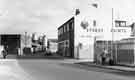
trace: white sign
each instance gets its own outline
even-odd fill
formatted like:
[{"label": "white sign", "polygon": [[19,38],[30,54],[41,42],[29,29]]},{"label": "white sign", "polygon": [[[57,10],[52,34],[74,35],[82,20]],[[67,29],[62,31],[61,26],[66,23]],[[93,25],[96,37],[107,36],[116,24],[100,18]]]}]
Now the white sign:
[{"label": "white sign", "polygon": [[[87,32],[105,32],[105,29],[101,28],[90,28],[85,30],[87,30]],[[115,32],[126,33],[128,31],[125,29],[110,29],[109,32]]]}]

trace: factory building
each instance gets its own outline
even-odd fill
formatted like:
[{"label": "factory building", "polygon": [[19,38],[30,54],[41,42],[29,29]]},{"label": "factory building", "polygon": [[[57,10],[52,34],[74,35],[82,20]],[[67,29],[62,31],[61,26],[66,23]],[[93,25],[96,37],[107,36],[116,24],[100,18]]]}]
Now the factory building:
[{"label": "factory building", "polygon": [[[106,41],[110,43],[110,42],[114,41],[118,41],[125,38],[129,38],[131,34],[131,27],[129,27],[127,23],[129,21],[113,18],[111,9],[96,9],[96,10],[92,8],[86,11],[85,9],[77,9],[76,12],[77,14],[73,16],[62,24],[59,28],[58,26],[58,51],[62,56],[74,58],[81,59],[87,59],[91,61],[94,61],[95,59],[95,54],[97,53],[95,50],[95,44],[97,41],[102,42],[106,42]],[[104,47],[100,49],[102,50]]]},{"label": "factory building", "polygon": [[25,48],[31,48],[31,43],[32,45],[31,38],[29,35],[17,34],[0,34],[0,44],[1,48],[4,47],[6,47],[8,54],[20,55],[24,55],[22,54],[25,53],[24,47]]}]

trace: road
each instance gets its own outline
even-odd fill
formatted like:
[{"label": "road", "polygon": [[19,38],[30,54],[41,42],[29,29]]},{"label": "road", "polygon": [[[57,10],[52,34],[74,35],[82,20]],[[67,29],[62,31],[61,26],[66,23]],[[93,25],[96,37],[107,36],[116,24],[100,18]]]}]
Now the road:
[{"label": "road", "polygon": [[1,59],[0,62],[0,79],[3,80],[134,80],[135,78],[135,73],[123,72],[114,70],[110,70],[104,69],[93,67],[89,67],[76,64],[71,64],[73,63],[66,62],[66,60],[58,59],[25,59],[7,59],[5,60]]}]

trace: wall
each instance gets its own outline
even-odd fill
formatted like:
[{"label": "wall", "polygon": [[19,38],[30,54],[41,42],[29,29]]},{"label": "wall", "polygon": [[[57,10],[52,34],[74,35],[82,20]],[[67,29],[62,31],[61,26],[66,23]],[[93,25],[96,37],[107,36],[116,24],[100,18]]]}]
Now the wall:
[{"label": "wall", "polygon": [[[82,28],[81,25],[81,21],[83,20],[83,16],[79,15],[75,17],[75,29],[74,36],[75,34],[74,40],[75,38],[74,42],[75,40],[74,45],[74,50],[75,48],[74,52],[75,58],[86,59],[90,59],[88,60],[93,61],[94,59],[94,53],[93,55],[94,51],[93,53],[94,47],[94,33],[92,34],[88,32],[87,31],[87,30]],[[90,23],[89,28],[91,25]]]},{"label": "wall", "polygon": [[[135,53],[134,55],[134,51],[135,45],[134,47],[135,44],[133,40],[127,40],[127,43],[125,39],[123,43],[122,40],[118,43],[117,44],[117,64],[134,64],[135,62],[134,61]],[[129,43],[129,41],[130,41],[130,42]]]},{"label": "wall", "polygon": [[0,57],[4,57],[2,55],[2,52],[4,48],[4,46],[0,45]]},{"label": "wall", "polygon": [[[115,24],[114,24],[113,25],[114,26],[112,29],[112,13],[112,9],[96,9],[90,8],[89,10],[88,8],[86,12],[85,9],[80,9],[80,14],[75,16],[75,30],[74,35],[75,33],[75,38],[74,49],[75,47],[74,53],[76,58],[87,58],[91,60],[92,61],[94,61],[94,41],[97,40],[106,40],[104,41],[113,40],[121,40],[121,39],[130,37],[131,29],[130,27],[115,27]],[[96,21],[96,26],[93,25],[93,22]],[[80,44],[84,47],[82,48],[79,47]],[[115,21],[115,16],[114,19]],[[113,20],[113,24],[114,22]]]}]

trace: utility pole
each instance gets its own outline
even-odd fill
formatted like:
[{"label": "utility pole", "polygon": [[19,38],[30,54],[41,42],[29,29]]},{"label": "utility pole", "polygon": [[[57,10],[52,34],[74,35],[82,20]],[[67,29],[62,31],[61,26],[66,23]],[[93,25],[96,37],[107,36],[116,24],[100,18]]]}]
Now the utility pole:
[{"label": "utility pole", "polygon": [[25,32],[25,49],[27,45],[27,32]]},{"label": "utility pole", "polygon": [[[111,59],[113,59],[113,54],[115,45],[114,44],[114,9],[112,7],[112,38],[111,49],[112,49],[111,52]],[[115,56],[116,58],[116,53]]]}]

